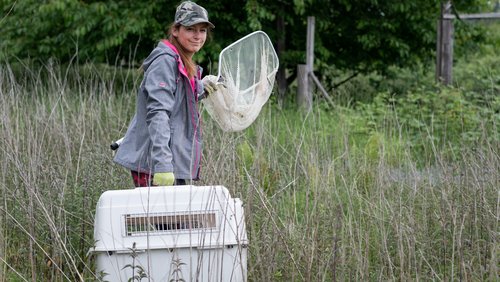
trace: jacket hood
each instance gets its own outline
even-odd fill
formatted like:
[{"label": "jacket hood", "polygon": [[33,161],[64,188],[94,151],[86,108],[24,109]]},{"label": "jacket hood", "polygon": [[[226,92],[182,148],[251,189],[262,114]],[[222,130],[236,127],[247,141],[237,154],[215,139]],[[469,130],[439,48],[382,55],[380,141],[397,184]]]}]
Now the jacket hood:
[{"label": "jacket hood", "polygon": [[154,60],[161,55],[165,55],[163,54],[169,55],[175,58],[178,56],[171,48],[161,41],[160,41],[157,46],[144,61],[143,64],[143,70],[146,71]]}]

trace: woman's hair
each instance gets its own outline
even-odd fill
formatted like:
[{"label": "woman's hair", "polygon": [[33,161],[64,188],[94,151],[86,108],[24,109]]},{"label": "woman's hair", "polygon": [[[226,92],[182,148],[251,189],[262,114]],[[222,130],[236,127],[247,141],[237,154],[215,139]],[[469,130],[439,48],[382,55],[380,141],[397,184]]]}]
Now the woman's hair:
[{"label": "woman's hair", "polygon": [[[187,55],[187,53],[182,45],[178,42],[177,38],[172,35],[173,32],[172,32],[174,28],[180,28],[180,24],[176,24],[175,23],[171,24],[167,32],[167,37],[171,44],[175,46],[179,53],[182,61],[190,78],[195,76],[196,74],[196,65],[194,61]],[[210,33],[207,34],[207,40],[209,37]],[[209,28],[207,32],[211,31],[210,30]]]}]

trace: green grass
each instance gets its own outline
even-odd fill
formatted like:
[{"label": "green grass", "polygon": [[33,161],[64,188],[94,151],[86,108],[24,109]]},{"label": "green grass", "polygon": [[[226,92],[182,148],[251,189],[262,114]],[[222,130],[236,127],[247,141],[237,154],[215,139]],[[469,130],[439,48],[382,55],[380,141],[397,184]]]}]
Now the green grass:
[{"label": "green grass", "polygon": [[[205,113],[203,175],[199,185],[223,184],[244,201],[249,240],[249,281],[415,280],[496,280],[498,275],[498,231],[500,174],[499,139],[499,83],[496,79],[495,67],[483,72],[492,76],[468,77],[460,87],[444,88],[429,83],[408,89],[401,95],[383,91],[370,103],[330,110],[319,107],[307,115],[292,108],[284,109],[269,103],[254,124],[243,133],[223,133]],[[134,110],[137,83],[140,78],[135,70],[108,70],[97,66],[65,67],[54,65],[15,69],[5,64],[0,66],[0,179],[0,281],[91,281],[95,279],[93,259],[86,254],[93,243],[93,217],[98,196],[106,190],[133,188],[129,172],[113,163],[109,143],[123,135]],[[484,60],[498,60],[494,56]]]}]

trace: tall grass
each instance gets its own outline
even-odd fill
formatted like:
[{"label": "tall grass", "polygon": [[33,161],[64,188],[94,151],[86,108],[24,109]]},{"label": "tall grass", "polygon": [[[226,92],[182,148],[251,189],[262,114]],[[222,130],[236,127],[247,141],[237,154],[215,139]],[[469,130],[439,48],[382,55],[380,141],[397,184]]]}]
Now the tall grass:
[{"label": "tall grass", "polygon": [[[448,126],[452,120],[439,120],[447,114],[428,119],[418,119],[424,115],[414,114],[415,120],[402,118],[398,103],[389,107],[324,110],[318,109],[306,115],[294,110],[281,110],[269,103],[252,127],[242,133],[223,133],[209,117],[204,118],[204,140],[203,179],[197,185],[222,184],[244,201],[249,240],[249,281],[426,280],[496,280],[498,275],[498,233],[500,172],[498,109],[489,109],[487,119],[480,119],[475,127]],[[0,157],[1,198],[0,215],[0,281],[94,281],[93,258],[86,255],[93,242],[93,216],[97,199],[106,189],[132,189],[132,182],[127,171],[113,163],[109,143],[123,134],[134,111],[136,87],[139,77],[134,70],[104,70],[98,66],[68,67],[50,64],[37,68],[0,66]],[[475,132],[473,140],[464,139],[464,133]],[[452,136],[444,135],[450,127]],[[402,110],[419,111],[416,107]]]},{"label": "tall grass", "polygon": [[89,70],[86,76],[83,71],[76,74],[74,69],[51,65],[47,65],[33,71],[23,67],[15,73],[9,65],[1,67],[1,87],[0,104],[2,109],[1,144],[2,168],[1,172],[2,206],[2,269],[0,276],[5,282],[11,279],[46,281],[48,277],[71,281],[81,279],[88,268],[87,249],[94,244],[91,237],[93,212],[97,198],[102,191],[128,184],[119,173],[114,172],[117,168],[111,164],[111,156],[107,145],[122,128],[118,125],[121,120],[127,119],[135,97],[124,90],[122,96],[115,96],[112,81],[102,78],[98,70]]}]

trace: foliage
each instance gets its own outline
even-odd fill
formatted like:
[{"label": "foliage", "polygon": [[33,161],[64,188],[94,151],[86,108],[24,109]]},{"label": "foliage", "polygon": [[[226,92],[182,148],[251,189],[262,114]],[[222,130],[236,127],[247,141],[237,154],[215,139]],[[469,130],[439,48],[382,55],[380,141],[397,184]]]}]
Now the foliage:
[{"label": "foliage", "polygon": [[[429,61],[426,63],[416,63],[409,67],[388,66],[384,72],[374,71],[361,75],[357,75],[352,71],[344,71],[331,66],[322,66],[323,72],[317,74],[328,93],[332,93],[336,98],[336,102],[344,106],[352,106],[358,103],[371,103],[377,94],[387,92],[390,96],[397,97],[404,96],[411,91],[422,87],[432,91],[438,86],[434,84],[434,62]],[[453,79],[455,87],[464,88],[476,93],[475,96],[479,99],[490,100],[499,94],[499,76],[497,64],[500,64],[497,51],[500,46],[500,23],[459,23],[455,34]],[[338,85],[338,81],[349,80],[345,83]],[[481,38],[475,42],[476,36]],[[350,75],[354,77],[349,79]]]},{"label": "foliage", "polygon": [[[382,128],[376,127],[381,125],[393,127],[406,134],[416,155],[425,155],[423,151],[439,149],[446,156],[452,159],[456,157],[453,153],[464,147],[474,147],[484,142],[495,144],[499,142],[500,135],[496,134],[485,136],[481,133],[483,129],[492,132],[498,132],[500,105],[500,75],[498,67],[500,63],[500,57],[493,50],[500,46],[497,41],[500,32],[488,38],[489,44],[480,45],[456,61],[454,69],[454,87],[443,87],[434,84],[434,74],[422,71],[396,68],[392,68],[392,77],[371,75],[372,81],[365,84],[370,84],[374,87],[377,94],[369,99],[359,99],[356,108],[367,119],[366,126],[357,126],[372,132],[380,132]],[[489,26],[488,31],[497,31],[499,26]]]},{"label": "foliage", "polygon": [[[166,24],[157,22],[162,8],[159,4],[165,1],[149,2],[150,6],[138,1],[91,1],[59,0],[43,2],[32,0],[24,1],[3,1],[1,7],[5,15],[0,27],[5,39],[0,48],[8,55],[22,58],[31,57],[44,61],[49,58],[56,58],[64,62],[78,56],[81,61],[107,62],[112,63],[117,59],[124,59],[128,61],[134,61],[138,44],[150,48],[152,44],[151,37],[159,37]],[[141,58],[146,53],[140,52]],[[168,9],[171,13],[173,9]],[[144,39],[145,43],[140,41]]]},{"label": "foliage", "polygon": [[[342,0],[331,1],[319,0],[275,1],[249,0],[241,2],[221,0],[201,2],[208,10],[215,25],[215,40],[199,53],[198,61],[212,72],[211,63],[217,60],[221,49],[252,30],[261,29],[268,33],[275,42],[280,38],[284,40],[284,49],[279,51],[280,60],[285,68],[294,71],[296,64],[305,62],[306,16],[316,16],[316,56],[320,72],[326,64],[340,69],[367,72],[375,70],[384,71],[391,65],[410,66],[416,61],[428,61],[434,47],[435,22],[439,14],[439,3],[435,1],[376,1],[362,0],[353,2]],[[129,64],[137,65],[147,55],[164,33],[172,20],[178,1],[127,1],[105,0],[98,1],[56,0],[47,1],[29,0],[2,0],[0,4],[1,11],[0,30],[2,37],[0,44],[0,60],[16,58],[35,58],[42,61],[53,58],[64,63],[72,60],[110,63],[114,65]],[[455,4],[460,12],[476,10],[486,5],[482,0],[456,0]],[[286,24],[282,27],[276,27],[281,19]],[[478,33],[474,38],[479,39]]]},{"label": "foliage", "polygon": [[[482,143],[499,143],[500,137],[497,133],[485,137],[482,133],[484,129],[490,132],[498,132],[499,117],[494,113],[500,111],[500,105],[497,98],[487,104],[478,103],[475,93],[451,88],[445,88],[440,91],[421,89],[399,98],[392,97],[387,94],[378,95],[373,103],[360,105],[359,109],[367,119],[367,124],[369,131],[383,131],[389,127],[393,127],[407,135],[409,143],[415,155],[425,155],[425,150],[440,150],[443,156],[453,160],[455,152],[464,147],[475,147]],[[376,128],[381,125],[385,128]],[[427,162],[432,160],[422,160]]]},{"label": "foliage", "polygon": [[[491,101],[494,97],[498,97],[500,93],[500,69],[497,67],[500,63],[500,58],[498,55],[498,48],[500,48],[500,23],[486,25],[487,26],[480,27],[486,31],[485,36],[486,43],[482,44],[473,45],[470,50],[462,55],[458,54],[462,59],[457,61],[455,65],[454,75],[454,79],[456,86],[466,88],[478,93],[475,98],[487,101]],[[465,45],[469,47],[471,45]]]}]

